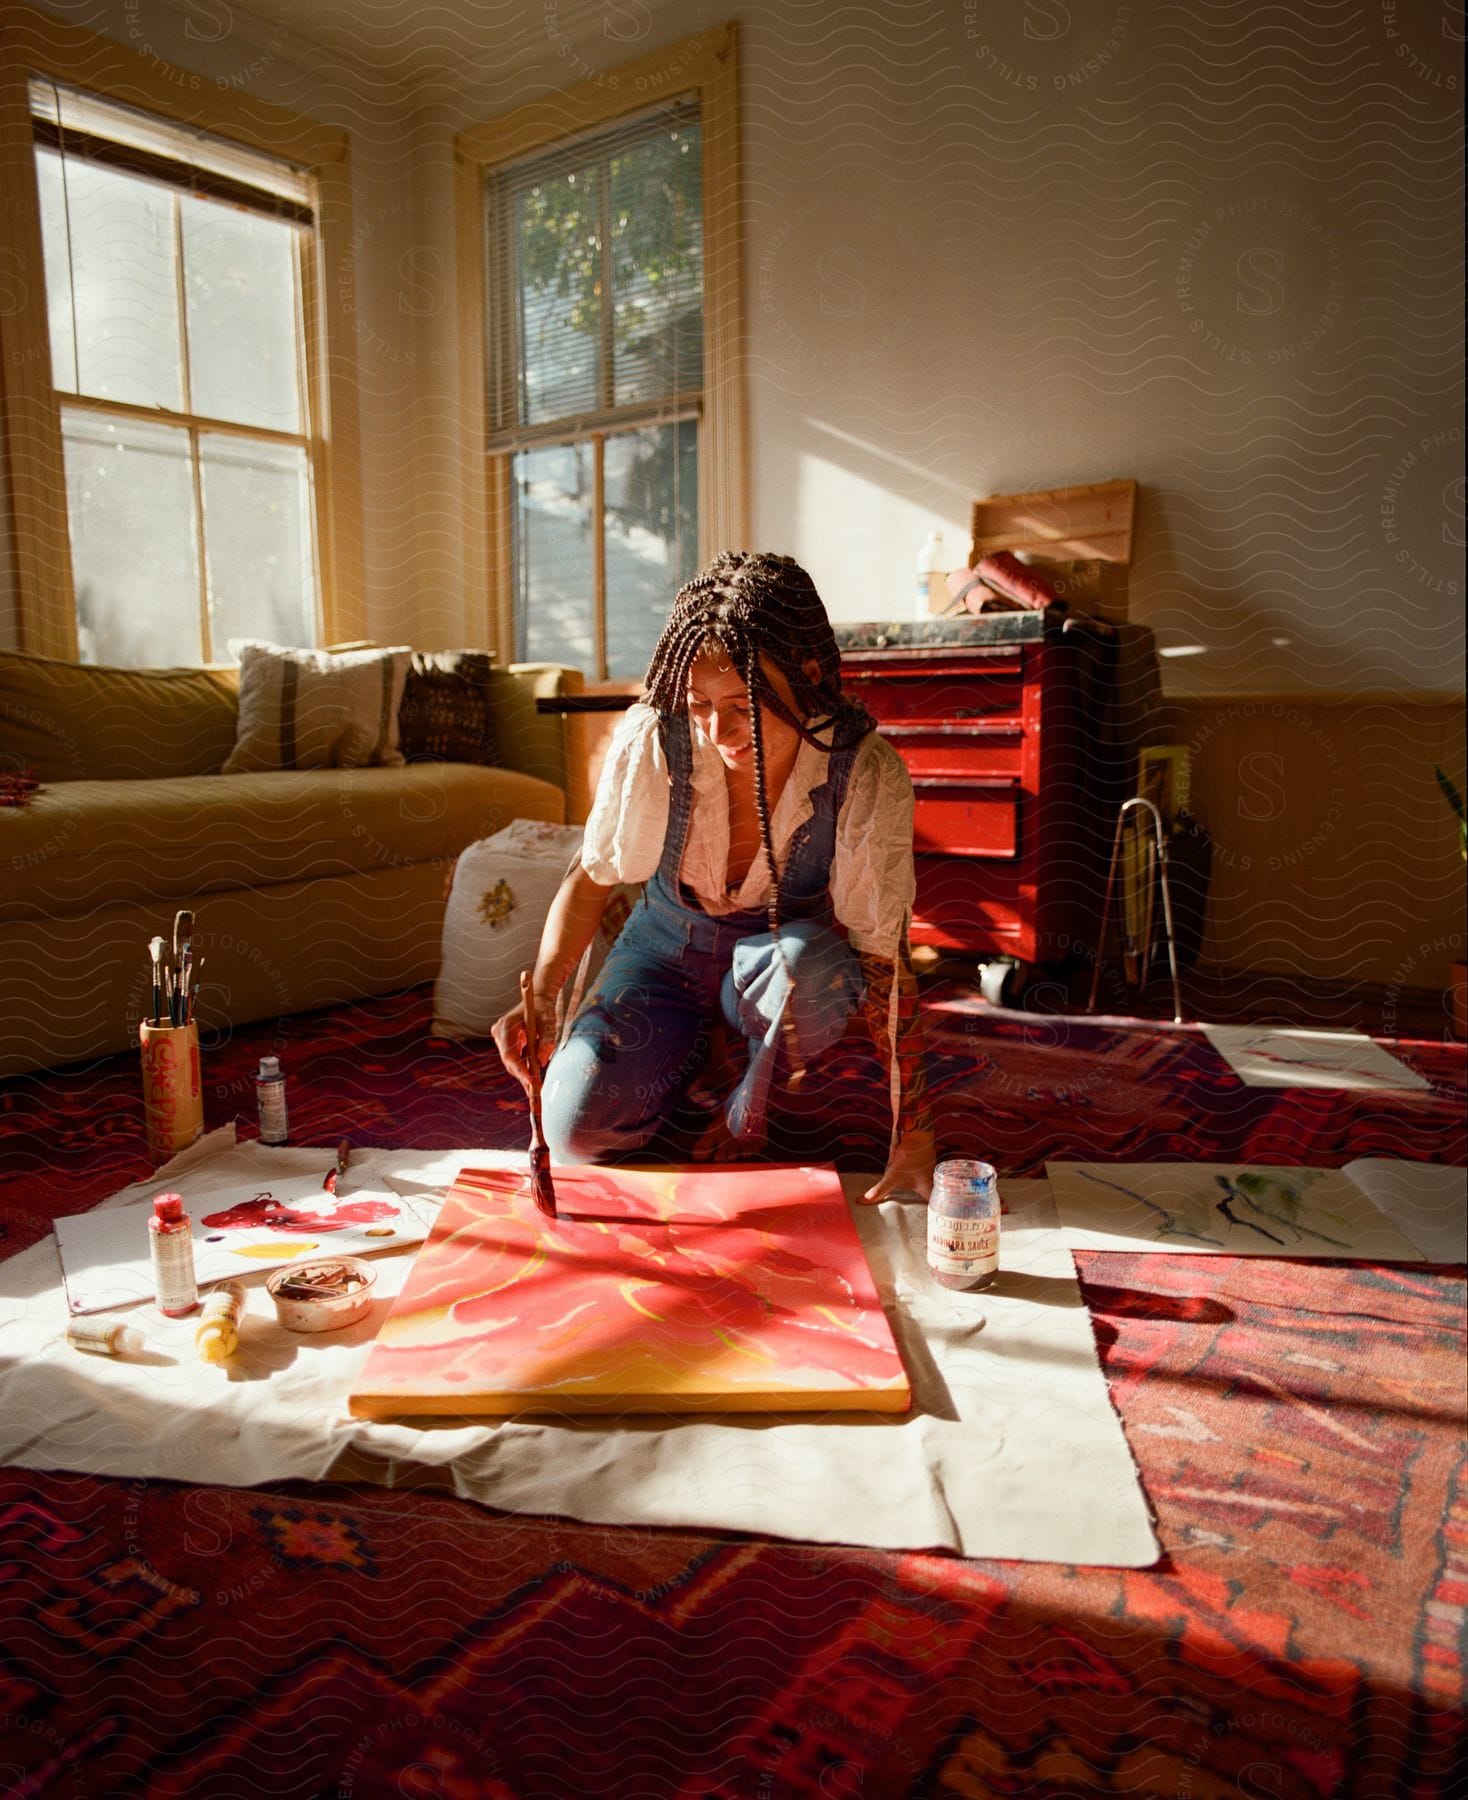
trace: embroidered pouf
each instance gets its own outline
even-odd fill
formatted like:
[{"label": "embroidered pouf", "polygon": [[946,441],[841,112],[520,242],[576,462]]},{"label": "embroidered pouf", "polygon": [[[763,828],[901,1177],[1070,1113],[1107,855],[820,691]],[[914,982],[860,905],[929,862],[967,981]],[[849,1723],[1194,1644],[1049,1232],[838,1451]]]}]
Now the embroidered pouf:
[{"label": "embroidered pouf", "polygon": [[[583,828],[522,819],[463,850],[457,860],[445,914],[440,971],[434,990],[432,1035],[460,1039],[487,1035],[496,1019],[519,1002],[519,971],[533,968],[549,906],[581,845]],[[601,927],[570,990],[580,990],[591,980],[639,889],[614,891]],[[562,1012],[576,994],[562,994]]]}]

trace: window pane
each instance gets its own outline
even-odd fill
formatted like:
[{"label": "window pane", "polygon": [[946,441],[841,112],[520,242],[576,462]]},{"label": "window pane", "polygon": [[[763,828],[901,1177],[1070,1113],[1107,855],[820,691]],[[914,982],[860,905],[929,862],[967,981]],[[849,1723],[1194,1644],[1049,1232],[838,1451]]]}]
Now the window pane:
[{"label": "window pane", "polygon": [[71,408],[63,408],[62,420],[81,661],[143,667],[200,662],[202,653],[198,573],[188,435],[183,429],[146,422],[115,422]]},{"label": "window pane", "polygon": [[685,126],[634,146],[610,160],[611,246],[613,268],[615,403],[638,403],[702,386],[702,279],[701,134],[697,124]]},{"label": "window pane", "polygon": [[75,393],[77,382],[73,327],[71,272],[67,248],[66,206],[60,159],[53,154],[37,152],[36,163],[43,246],[53,386],[61,390]]},{"label": "window pane", "polygon": [[601,304],[599,171],[590,167],[542,180],[515,195],[515,218],[519,359],[519,423],[542,423],[593,409],[599,404]]},{"label": "window pane", "polygon": [[697,424],[692,420],[669,426],[647,428],[607,438],[604,451],[605,547],[608,676],[616,680],[638,679],[644,673],[676,592],[697,570]]},{"label": "window pane", "polygon": [[[148,406],[182,407],[181,351],[176,288],[173,195],[163,188],[73,159],[65,161],[63,185],[60,157],[38,151],[38,160],[58,165],[49,191],[61,200],[60,226],[45,233],[48,298],[63,304],[68,249],[77,343],[76,392]],[[69,319],[60,328],[70,334]],[[53,347],[58,329],[53,319]]]},{"label": "window pane", "polygon": [[299,405],[295,231],[288,224],[185,196],[180,201],[184,250],[192,406],[193,413],[288,432],[302,430]]},{"label": "window pane", "polygon": [[233,437],[201,433],[200,444],[208,598],[213,658],[223,660],[231,637],[252,635],[295,646],[316,643],[316,587],[310,528],[310,484],[306,454],[300,447],[253,443]]},{"label": "window pane", "polygon": [[522,660],[561,662],[593,673],[593,556],[591,511],[593,487],[592,446],[580,444],[519,453],[512,459],[515,488],[514,555],[518,657]]}]

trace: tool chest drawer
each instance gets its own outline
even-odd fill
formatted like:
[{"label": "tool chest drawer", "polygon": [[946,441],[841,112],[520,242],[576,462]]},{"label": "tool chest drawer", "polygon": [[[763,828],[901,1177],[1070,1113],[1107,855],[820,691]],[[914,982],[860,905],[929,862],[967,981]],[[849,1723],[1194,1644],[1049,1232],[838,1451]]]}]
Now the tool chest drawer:
[{"label": "tool chest drawer", "polygon": [[915,856],[918,898],[912,933],[913,940],[947,950],[986,949],[1030,960],[1037,954],[1032,898],[1022,892],[1015,863],[1000,862],[981,866],[982,880],[975,879],[975,865],[954,858],[919,854]]},{"label": "tool chest drawer", "polygon": [[914,852],[935,852],[962,857],[1015,858],[1019,845],[1019,797],[1017,780],[1002,778],[986,781],[967,778],[914,777]]},{"label": "tool chest drawer", "polygon": [[900,755],[915,784],[923,777],[951,777],[960,778],[1007,777],[1017,781],[1022,771],[1023,731],[1017,726],[977,730],[952,726],[894,726],[883,724],[879,731]]},{"label": "tool chest drawer", "polygon": [[865,673],[844,676],[844,683],[851,695],[862,700],[880,723],[909,721],[1008,722],[1016,729],[1021,727],[1024,685],[1021,665],[1017,659],[1013,664],[989,665],[976,672],[964,673],[926,668],[920,673],[904,672],[878,678]]}]

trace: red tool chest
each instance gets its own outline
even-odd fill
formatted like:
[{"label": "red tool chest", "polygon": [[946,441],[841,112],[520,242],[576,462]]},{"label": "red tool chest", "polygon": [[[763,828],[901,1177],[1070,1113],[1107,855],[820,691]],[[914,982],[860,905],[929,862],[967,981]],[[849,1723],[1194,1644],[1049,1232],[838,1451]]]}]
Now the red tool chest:
[{"label": "red tool chest", "polygon": [[918,884],[911,940],[951,950],[1010,956],[1025,964],[1058,963],[1094,950],[1112,830],[1126,778],[1106,740],[1114,636],[1102,622],[1014,613],[966,619],[836,627],[846,687],[864,701],[911,772],[915,794],[914,848]]}]

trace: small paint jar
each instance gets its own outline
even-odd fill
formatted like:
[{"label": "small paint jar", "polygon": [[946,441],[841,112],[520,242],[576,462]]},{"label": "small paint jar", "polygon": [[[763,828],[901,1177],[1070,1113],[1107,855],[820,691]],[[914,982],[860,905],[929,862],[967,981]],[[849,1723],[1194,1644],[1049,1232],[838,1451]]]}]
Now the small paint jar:
[{"label": "small paint jar", "polygon": [[991,1164],[973,1159],[954,1158],[940,1162],[935,1172],[927,1220],[928,1269],[939,1286],[976,1292],[992,1286],[998,1275],[1001,1205],[996,1172]]},{"label": "small paint jar", "polygon": [[[302,1333],[317,1333],[345,1328],[366,1316],[371,1308],[376,1269],[358,1258],[339,1256],[292,1263],[272,1273],[265,1285],[275,1304],[279,1323],[286,1329]],[[333,1271],[341,1271],[341,1281],[323,1280]]]}]

